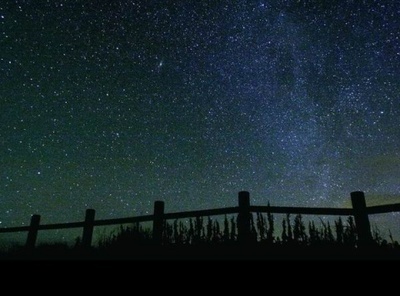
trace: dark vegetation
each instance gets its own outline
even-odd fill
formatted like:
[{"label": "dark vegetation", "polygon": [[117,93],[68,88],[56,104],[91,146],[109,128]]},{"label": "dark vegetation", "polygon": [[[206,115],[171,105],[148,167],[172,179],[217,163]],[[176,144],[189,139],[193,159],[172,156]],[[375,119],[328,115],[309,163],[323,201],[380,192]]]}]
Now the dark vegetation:
[{"label": "dark vegetation", "polygon": [[161,247],[153,242],[151,229],[144,227],[139,223],[125,227],[121,226],[110,234],[101,236],[96,247],[84,250],[78,238],[74,247],[69,247],[64,244],[42,244],[32,250],[18,247],[1,254],[1,259],[117,259],[133,259],[137,260],[150,259],[270,259],[274,260],[300,259],[400,259],[400,245],[390,234],[389,240],[383,239],[379,230],[375,227],[372,232],[373,240],[369,246],[359,246],[354,220],[351,215],[344,221],[340,217],[332,224],[321,220],[317,227],[314,221],[305,222],[301,214],[293,216],[286,215],[277,226],[273,215],[269,213],[265,215],[258,213],[251,216],[251,236],[245,241],[238,240],[236,216],[226,217],[218,220],[207,217],[199,217],[187,220],[177,220],[170,222],[165,221]]}]

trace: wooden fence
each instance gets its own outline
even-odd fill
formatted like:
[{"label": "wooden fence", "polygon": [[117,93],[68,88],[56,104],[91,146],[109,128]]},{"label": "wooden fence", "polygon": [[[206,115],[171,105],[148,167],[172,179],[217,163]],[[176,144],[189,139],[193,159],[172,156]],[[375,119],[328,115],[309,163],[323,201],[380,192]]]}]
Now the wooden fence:
[{"label": "wooden fence", "polygon": [[393,212],[400,212],[400,203],[395,204],[367,207],[366,204],[364,193],[360,191],[351,193],[352,208],[320,208],[298,207],[255,206],[250,205],[250,194],[246,191],[240,191],[238,197],[238,206],[215,209],[169,213],[164,213],[164,201],[155,201],[153,215],[148,215],[124,218],[99,220],[95,220],[95,210],[91,209],[86,210],[85,220],[81,222],[64,223],[40,225],[40,215],[32,215],[29,226],[4,228],[0,228],[0,233],[20,232],[27,231],[26,248],[34,248],[36,243],[37,235],[39,230],[49,230],[75,228],[83,228],[82,239],[82,247],[86,248],[90,248],[92,243],[93,230],[95,226],[117,225],[130,223],[153,221],[153,239],[155,244],[162,244],[163,224],[164,220],[187,218],[218,215],[237,214],[238,241],[246,242],[251,238],[250,223],[252,212],[267,213],[318,215],[354,216],[357,231],[359,246],[365,246],[370,244],[372,237],[370,228],[369,215]]}]

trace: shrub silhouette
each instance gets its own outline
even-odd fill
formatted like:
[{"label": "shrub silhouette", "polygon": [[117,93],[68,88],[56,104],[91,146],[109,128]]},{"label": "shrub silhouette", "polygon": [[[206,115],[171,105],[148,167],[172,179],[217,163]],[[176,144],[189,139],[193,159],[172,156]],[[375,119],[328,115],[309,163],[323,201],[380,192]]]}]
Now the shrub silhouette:
[{"label": "shrub silhouette", "polygon": [[[256,222],[251,218],[250,225],[252,236],[254,241],[261,242],[268,245],[317,247],[324,246],[338,246],[350,248],[357,248],[357,235],[353,217],[349,216],[344,224],[341,217],[334,221],[334,228],[332,229],[331,223],[320,220],[321,225],[317,227],[314,221],[310,220],[307,228],[300,213],[292,219],[289,213],[282,220],[282,228],[280,236],[275,234],[274,217],[271,213],[264,214],[260,213],[256,213]],[[229,243],[233,243],[237,241],[237,224],[236,217],[229,218],[225,215],[222,221],[224,227],[221,227],[220,220],[207,217],[207,223],[204,223],[204,217],[198,217],[184,221],[180,220],[175,220],[171,222],[164,221],[163,245],[216,245]],[[128,227],[120,227],[119,232],[113,234],[108,238],[99,241],[99,246],[106,247],[116,244],[145,244],[151,240],[151,229],[145,229],[138,224]],[[374,241],[377,246],[385,245],[385,247],[395,248],[398,244],[390,233],[390,242],[383,239],[379,230],[376,226],[373,230],[373,235]]]},{"label": "shrub silhouette", "polygon": [[[163,222],[164,227],[161,246],[154,245],[152,234],[152,229],[139,223],[127,226],[120,226],[108,234],[104,233],[97,240],[97,245],[83,254],[79,237],[73,248],[58,244],[38,246],[34,253],[41,258],[68,258],[73,257],[88,258],[135,258],[135,259],[160,257],[168,259],[168,254],[178,257],[189,252],[194,256],[206,256],[213,253],[215,258],[223,258],[231,254],[233,259],[237,256],[253,256],[262,258],[266,257],[271,258],[276,255],[280,258],[290,256],[297,258],[302,258],[303,250],[310,250],[307,256],[312,257],[320,251],[351,257],[360,248],[357,244],[357,234],[353,217],[349,216],[345,221],[340,217],[331,224],[320,219],[320,225],[316,226],[313,220],[308,221],[307,228],[302,216],[298,214],[292,218],[289,214],[284,216],[281,222],[281,233],[277,234],[274,216],[270,213],[257,213],[251,216],[250,229],[253,243],[244,246],[247,251],[231,252],[237,245],[237,217],[233,215],[230,217],[226,215],[222,218],[200,217]],[[400,246],[389,231],[389,241],[383,239],[380,230],[375,226],[372,231],[375,249],[383,250],[394,258],[400,259]],[[18,250],[14,250],[10,253],[0,254],[0,258],[16,257],[21,259],[21,254],[27,256],[22,247]]]}]

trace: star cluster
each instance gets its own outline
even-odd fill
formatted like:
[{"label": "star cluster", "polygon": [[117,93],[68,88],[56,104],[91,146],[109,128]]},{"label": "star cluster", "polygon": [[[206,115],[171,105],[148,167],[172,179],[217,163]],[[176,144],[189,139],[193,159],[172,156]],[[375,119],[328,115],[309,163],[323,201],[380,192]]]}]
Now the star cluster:
[{"label": "star cluster", "polygon": [[400,128],[400,5],[395,1],[210,1],[80,1],[52,1],[6,0],[0,4],[0,125],[0,219],[3,226],[18,226],[28,223],[30,214],[41,213],[45,223],[81,220],[85,208],[96,208],[98,218],[122,217],[150,213],[154,200],[166,200],[166,211],[176,211],[236,205],[237,191],[250,190],[253,204],[317,206],[342,206],[348,204],[350,191],[365,190],[369,203],[400,200]]}]

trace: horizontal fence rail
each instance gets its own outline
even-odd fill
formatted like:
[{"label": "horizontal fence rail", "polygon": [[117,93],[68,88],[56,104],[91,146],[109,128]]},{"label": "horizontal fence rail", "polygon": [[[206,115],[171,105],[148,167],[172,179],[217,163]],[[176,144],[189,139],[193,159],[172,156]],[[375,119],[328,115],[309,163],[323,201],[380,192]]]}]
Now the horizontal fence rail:
[{"label": "horizontal fence rail", "polygon": [[30,226],[22,226],[20,227],[16,227],[4,228],[0,228],[0,233],[5,233],[16,232],[20,232],[29,231],[30,230]]},{"label": "horizontal fence rail", "polygon": [[368,245],[372,240],[368,215],[395,212],[400,212],[400,203],[367,207],[365,200],[364,193],[359,191],[351,193],[352,208],[324,208],[265,206],[254,206],[250,205],[250,197],[249,192],[243,191],[239,193],[239,206],[222,208],[180,212],[170,213],[164,213],[164,202],[160,201],[156,201],[154,205],[154,213],[150,215],[123,218],[95,220],[95,211],[91,209],[86,210],[85,220],[81,222],[77,222],[50,224],[40,225],[40,215],[32,215],[30,226],[0,228],[0,233],[23,232],[28,232],[26,244],[26,248],[34,248],[36,241],[38,230],[49,230],[79,228],[83,228],[82,239],[82,247],[87,248],[91,247],[94,226],[104,226],[126,224],[130,223],[153,222],[153,239],[156,244],[161,244],[163,231],[163,221],[168,220],[220,215],[237,214],[238,241],[246,242],[250,236],[250,223],[251,213],[293,214],[318,215],[354,216],[360,245]]},{"label": "horizontal fence rail", "polygon": [[283,214],[293,214],[316,215],[335,215],[344,216],[353,215],[353,209],[349,208],[318,208],[296,207],[288,207],[266,206],[250,206],[250,212],[257,212]]},{"label": "horizontal fence rail", "polygon": [[174,213],[170,213],[164,214],[164,219],[169,219],[167,220],[174,219],[178,219],[195,217],[208,216],[222,215],[231,214],[237,214],[239,211],[239,207],[227,207],[229,208],[212,209],[195,211],[191,211]]},{"label": "horizontal fence rail", "polygon": [[111,219],[99,220],[95,221],[92,223],[96,226],[104,226],[122,224],[135,223],[144,222],[153,221],[154,217],[154,215],[145,215],[143,216],[132,217],[122,218]]},{"label": "horizontal fence rail", "polygon": [[383,205],[367,207],[367,213],[370,214],[380,214],[394,212],[400,212],[400,203],[396,203],[396,204]]}]

